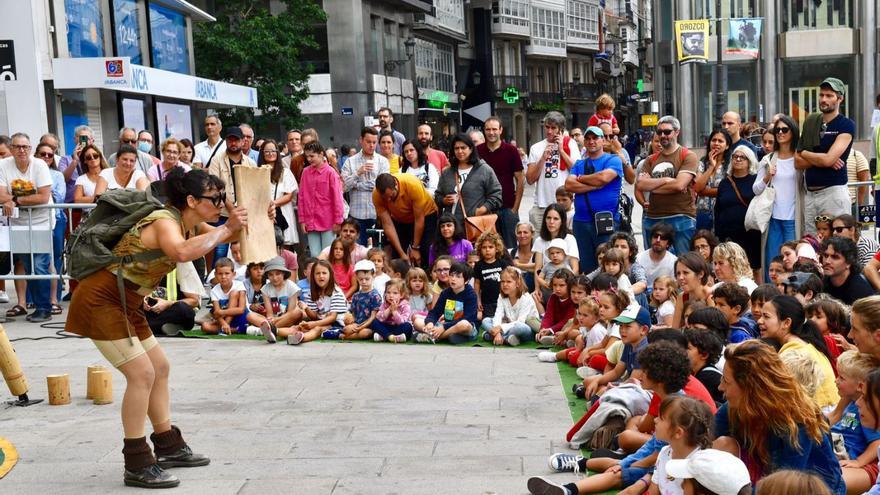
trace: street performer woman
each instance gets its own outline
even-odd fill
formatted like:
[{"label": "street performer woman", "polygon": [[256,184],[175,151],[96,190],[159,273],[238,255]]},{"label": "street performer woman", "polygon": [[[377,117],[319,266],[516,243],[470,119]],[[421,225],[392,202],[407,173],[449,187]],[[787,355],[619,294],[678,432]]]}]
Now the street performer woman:
[{"label": "street performer woman", "polygon": [[[188,172],[179,167],[168,173],[166,181],[167,205],[142,219],[122,237],[113,250],[115,255],[122,256],[160,249],[165,255],[151,261],[110,265],[83,279],[74,292],[66,325],[67,331],[90,338],[105,358],[126,377],[126,388],[122,402],[122,419],[124,434],[124,483],[128,486],[152,488],[170,488],[179,485],[179,479],[163,469],[171,467],[191,467],[208,465],[210,461],[207,457],[192,452],[177,427],[171,424],[168,378],[171,364],[149,328],[142,306],[144,300],[178,263],[195,260],[212,251],[215,246],[237,239],[243,226],[247,226],[247,212],[228,203],[229,219],[225,224],[216,228],[207,224],[217,221],[226,198],[223,181],[199,169]],[[152,441],[156,456],[146,441],[144,422],[148,415],[153,427]],[[124,308],[117,285],[117,270],[121,270],[125,286]],[[129,338],[128,327],[138,338]]]}]

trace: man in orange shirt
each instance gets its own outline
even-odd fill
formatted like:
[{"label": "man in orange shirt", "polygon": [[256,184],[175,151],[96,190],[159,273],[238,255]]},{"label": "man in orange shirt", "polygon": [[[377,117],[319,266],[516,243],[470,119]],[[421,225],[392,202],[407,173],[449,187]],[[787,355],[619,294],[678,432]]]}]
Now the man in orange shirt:
[{"label": "man in orange shirt", "polygon": [[428,250],[436,232],[438,211],[432,197],[418,178],[408,173],[383,173],[378,176],[373,194],[373,201],[376,211],[378,223],[383,229],[394,258],[400,258],[408,260],[412,266],[422,266],[422,261],[428,259]]}]

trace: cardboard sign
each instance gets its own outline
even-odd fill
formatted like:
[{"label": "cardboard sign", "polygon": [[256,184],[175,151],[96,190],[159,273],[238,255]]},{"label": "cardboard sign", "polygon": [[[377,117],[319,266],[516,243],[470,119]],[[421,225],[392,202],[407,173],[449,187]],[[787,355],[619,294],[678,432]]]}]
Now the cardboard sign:
[{"label": "cardboard sign", "polygon": [[274,225],[268,214],[272,195],[270,175],[272,167],[266,166],[256,168],[252,167],[237,165],[233,169],[237,205],[245,208],[248,213],[248,224],[241,234],[241,242],[242,264],[265,262],[278,256],[275,241],[275,232]]}]

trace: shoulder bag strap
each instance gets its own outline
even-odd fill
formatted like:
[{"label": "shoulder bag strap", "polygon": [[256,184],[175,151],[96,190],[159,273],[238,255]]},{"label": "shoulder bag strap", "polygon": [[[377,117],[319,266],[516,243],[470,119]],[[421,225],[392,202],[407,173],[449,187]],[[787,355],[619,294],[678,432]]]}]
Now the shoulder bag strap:
[{"label": "shoulder bag strap", "polygon": [[464,205],[462,196],[461,191],[463,184],[460,179],[460,177],[457,170],[453,171],[456,178],[456,184],[458,187],[457,193],[460,206],[461,206],[462,214],[464,219],[467,220],[468,216],[466,209]]},{"label": "shoulder bag strap", "polygon": [[744,201],[744,200],[735,182],[732,177],[728,174],[727,178],[730,182],[738,198],[743,205],[744,206],[748,207],[748,203]]}]

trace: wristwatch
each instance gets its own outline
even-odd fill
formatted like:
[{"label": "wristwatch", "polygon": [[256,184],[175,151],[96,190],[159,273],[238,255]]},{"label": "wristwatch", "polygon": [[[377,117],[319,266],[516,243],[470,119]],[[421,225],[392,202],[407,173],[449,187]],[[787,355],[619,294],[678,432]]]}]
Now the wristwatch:
[{"label": "wristwatch", "polygon": [[419,245],[415,245],[411,244],[409,249],[420,250],[420,246]]}]

